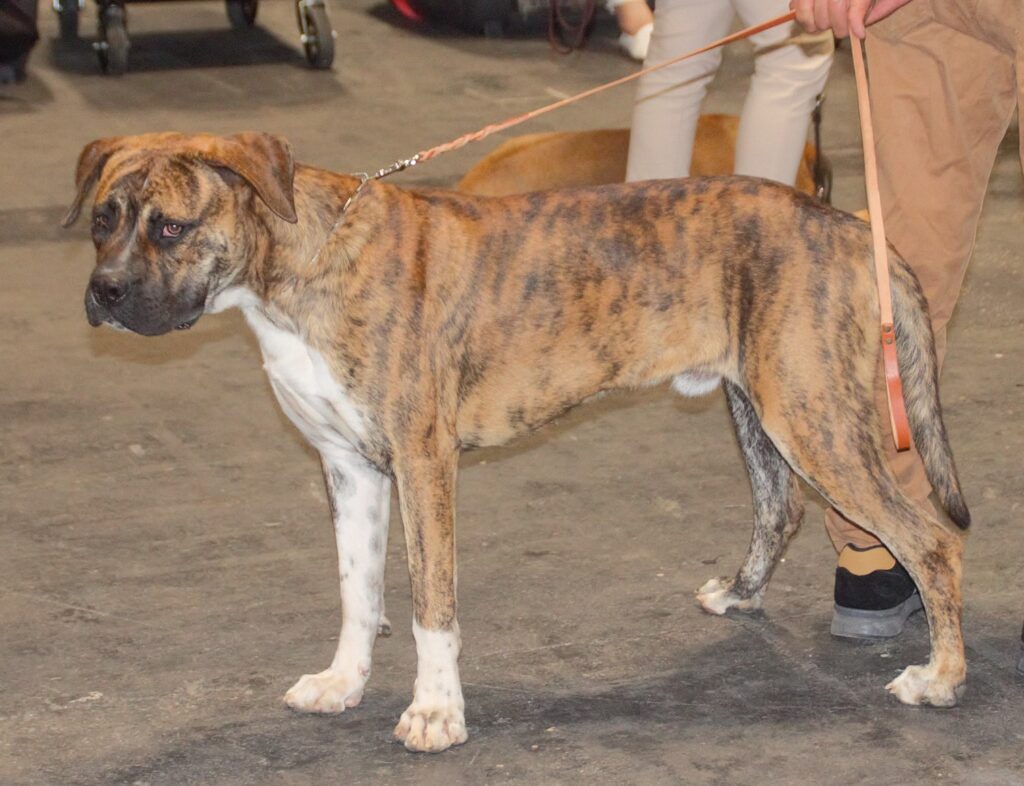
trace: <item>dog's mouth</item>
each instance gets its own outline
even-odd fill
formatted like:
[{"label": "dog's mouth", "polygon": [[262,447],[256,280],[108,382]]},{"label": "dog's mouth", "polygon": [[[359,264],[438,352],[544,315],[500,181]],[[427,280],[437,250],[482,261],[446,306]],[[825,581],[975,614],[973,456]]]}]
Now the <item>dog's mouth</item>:
[{"label": "dog's mouth", "polygon": [[144,335],[157,335],[174,330],[184,331],[191,329],[203,314],[201,309],[183,319],[179,316],[177,321],[169,323],[153,324],[133,318],[128,318],[127,323],[117,316],[108,308],[100,304],[90,290],[86,298],[86,311],[89,324],[94,327],[105,326],[116,330],[137,333]]},{"label": "dog's mouth", "polygon": [[108,316],[101,324],[116,330],[124,332],[133,332],[127,327],[115,319],[111,316]]}]

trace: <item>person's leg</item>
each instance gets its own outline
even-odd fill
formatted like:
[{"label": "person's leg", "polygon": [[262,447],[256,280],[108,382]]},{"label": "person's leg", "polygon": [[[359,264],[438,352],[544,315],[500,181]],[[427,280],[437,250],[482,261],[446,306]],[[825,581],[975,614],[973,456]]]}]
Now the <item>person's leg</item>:
[{"label": "person's leg", "polygon": [[[735,173],[764,177],[793,186],[806,142],[811,113],[818,95],[822,92],[833,60],[834,44],[831,32],[811,35],[804,33],[796,22],[768,30],[751,37],[756,50],[754,73],[741,116],[737,139]],[[731,0],[744,25],[752,25],[788,10],[787,0]]]},{"label": "person's leg", "polygon": [[[945,358],[946,328],[956,302],[973,246],[980,211],[997,148],[1008,126],[1017,99],[1012,57],[983,41],[933,21],[927,5],[914,3],[869,29],[867,48],[881,192],[887,236],[916,272],[929,303],[939,363]],[[826,519],[827,530],[841,558],[837,576],[837,603],[843,570],[870,583],[871,572],[886,570],[880,563],[892,561],[875,538],[829,510]],[[933,511],[928,496],[931,490],[916,450],[897,453],[887,438],[887,456],[904,492],[919,505]],[[884,394],[879,385],[879,427],[889,433]],[[851,559],[857,550],[872,550],[871,559]]]},{"label": "person's leg", "polygon": [[[641,77],[637,86],[633,115],[626,177],[627,181],[688,176],[697,124],[703,99],[721,60],[719,49]],[[728,0],[658,0],[655,11],[655,24],[647,59],[654,64],[695,49],[727,34],[734,13]]]}]

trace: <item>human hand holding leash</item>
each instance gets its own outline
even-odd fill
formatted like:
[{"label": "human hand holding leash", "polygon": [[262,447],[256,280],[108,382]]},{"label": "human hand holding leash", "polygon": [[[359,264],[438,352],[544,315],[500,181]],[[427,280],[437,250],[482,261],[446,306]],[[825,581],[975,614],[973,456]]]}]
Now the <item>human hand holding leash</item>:
[{"label": "human hand holding leash", "polygon": [[865,38],[867,26],[889,15],[912,0],[791,0],[789,6],[791,10],[796,12],[796,18],[808,32],[813,33],[831,28],[837,37],[842,38],[852,34],[861,39]]}]

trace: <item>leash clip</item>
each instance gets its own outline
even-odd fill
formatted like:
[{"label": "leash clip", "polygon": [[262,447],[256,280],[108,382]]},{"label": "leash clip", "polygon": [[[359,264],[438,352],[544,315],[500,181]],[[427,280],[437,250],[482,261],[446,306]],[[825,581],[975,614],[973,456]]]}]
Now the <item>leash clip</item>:
[{"label": "leash clip", "polygon": [[386,167],[382,168],[369,177],[362,176],[373,180],[380,179],[415,166],[420,162],[420,156],[417,154],[410,158],[399,160]]},{"label": "leash clip", "polygon": [[[371,175],[365,172],[352,173],[361,180],[358,186],[345,202],[340,212],[338,222],[345,214],[364,186],[372,180],[378,180],[414,166],[419,163],[420,157],[417,155],[407,159],[401,159],[388,166],[381,168]],[[338,225],[336,220],[333,230]]]}]

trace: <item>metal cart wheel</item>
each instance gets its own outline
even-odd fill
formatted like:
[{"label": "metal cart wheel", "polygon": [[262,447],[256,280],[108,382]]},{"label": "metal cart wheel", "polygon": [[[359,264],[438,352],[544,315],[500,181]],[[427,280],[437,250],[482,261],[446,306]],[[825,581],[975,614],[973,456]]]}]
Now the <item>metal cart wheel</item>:
[{"label": "metal cart wheel", "polygon": [[226,0],[226,12],[232,28],[237,31],[244,31],[252,27],[256,19],[258,8],[258,0]]},{"label": "metal cart wheel", "polygon": [[100,38],[96,45],[97,52],[101,68],[106,75],[123,75],[127,69],[128,52],[130,47],[126,26],[125,13],[124,8],[119,5],[111,4],[101,8],[99,28]]},{"label": "metal cart wheel", "polygon": [[64,41],[72,41],[77,40],[79,27],[80,5],[80,0],[54,0],[53,6],[58,15],[60,38]]},{"label": "metal cart wheel", "polygon": [[306,0],[299,0],[297,7],[302,42],[307,61],[314,69],[329,69],[333,63],[334,55],[334,33],[327,16],[326,9],[322,2],[307,3]]}]

